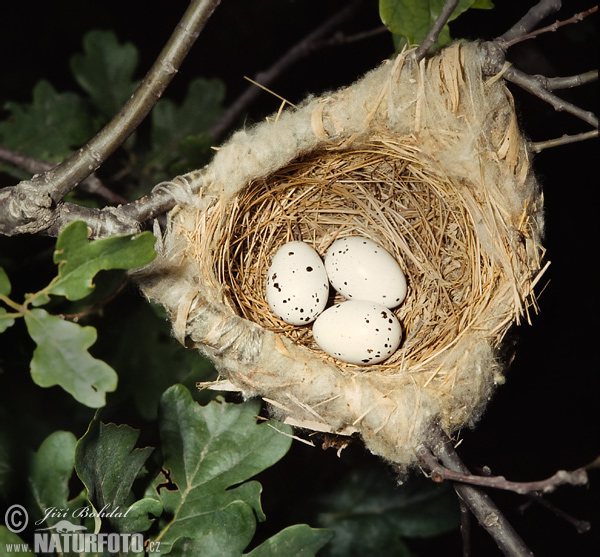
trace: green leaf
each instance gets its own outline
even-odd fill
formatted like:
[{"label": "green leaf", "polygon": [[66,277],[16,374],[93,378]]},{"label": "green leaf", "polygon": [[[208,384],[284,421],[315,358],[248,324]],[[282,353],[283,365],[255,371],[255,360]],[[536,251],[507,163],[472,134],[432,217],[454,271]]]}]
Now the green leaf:
[{"label": "green leaf", "polygon": [[[169,387],[176,383],[188,383],[193,387],[197,381],[207,381],[216,379],[216,372],[212,363],[201,356],[199,352],[186,349],[172,338],[170,325],[166,318],[157,316],[150,304],[143,302],[119,312],[106,312],[104,317],[105,325],[99,333],[98,349],[103,348],[102,354],[107,354],[106,361],[115,369],[128,371],[120,376],[116,403],[131,404],[131,399],[142,418],[148,421],[157,420],[158,407],[161,396]],[[195,388],[196,394],[195,398],[209,396],[213,392],[208,390],[199,392]],[[132,350],[131,346],[143,346],[144,350]],[[115,321],[106,323],[106,319],[114,316]]]},{"label": "green leaf", "polygon": [[[186,96],[181,106],[177,106],[174,102],[168,99],[162,99],[157,103],[152,112],[152,127],[151,132],[152,148],[148,165],[165,169],[171,164],[174,159],[181,156],[180,148],[181,142],[190,136],[200,136],[208,131],[211,125],[218,119],[222,112],[222,104],[225,93],[224,84],[219,80],[215,79],[209,80],[198,78],[191,82]],[[196,139],[205,143],[207,139]]]},{"label": "green leaf", "polygon": [[[11,284],[9,279],[6,273],[2,267],[0,267],[0,295],[8,297],[11,291]],[[14,324],[15,320],[12,316],[7,316],[7,311],[4,307],[0,307],[0,333],[3,332]]]},{"label": "green leaf", "polygon": [[214,154],[212,147],[214,140],[207,132],[206,134],[192,135],[183,138],[179,143],[177,151],[177,158],[169,165],[167,170],[170,175],[179,175],[184,174],[192,170],[205,166]]},{"label": "green leaf", "polygon": [[[241,556],[244,547],[254,534],[255,528],[255,521],[252,508],[242,501],[236,500],[221,508],[217,508],[203,520],[204,532],[200,536],[195,532],[196,538],[180,537],[174,542],[170,551],[168,545],[165,551],[161,542],[161,554],[168,551],[169,555],[178,556],[194,557],[204,555],[216,555]],[[227,548],[225,553],[223,548]]]},{"label": "green leaf", "polygon": [[1,307],[0,308],[0,333],[2,333],[3,332],[14,324],[15,320],[13,317],[7,315],[7,310]]},{"label": "green leaf", "polygon": [[246,554],[249,557],[269,557],[278,556],[285,557],[293,555],[295,557],[312,557],[330,541],[335,535],[331,530],[318,529],[314,529],[304,524],[300,524],[286,528],[275,535],[268,539],[252,551]]},{"label": "green leaf", "polygon": [[11,284],[9,279],[6,273],[2,267],[0,267],[0,295],[9,296],[11,292]]},{"label": "green leaf", "polygon": [[[379,6],[380,16],[382,21],[394,35],[398,35],[402,37],[411,45],[420,43],[425,37],[440,13],[446,0],[379,0]],[[470,8],[485,9],[493,8],[492,0],[460,0],[449,21],[453,20]],[[439,36],[437,44],[443,45],[451,41],[449,28],[446,23]]]},{"label": "green leaf", "polygon": [[331,557],[371,555],[407,556],[411,554],[401,538],[418,536],[423,537],[433,536],[457,527],[459,523],[458,508],[455,493],[445,485],[437,485],[428,480],[412,479],[399,487],[385,471],[377,467],[354,470],[330,491],[323,493],[316,503],[319,526],[335,530],[336,535],[332,543],[324,548],[323,555]]},{"label": "green leaf", "polygon": [[[71,432],[63,431],[56,431],[46,438],[42,443],[39,449],[33,456],[31,460],[29,476],[29,482],[36,507],[40,512],[35,514],[41,517],[46,516],[46,510],[53,508],[66,510],[69,506],[69,485],[74,469],[76,438]],[[43,526],[53,526],[61,518],[49,518]],[[40,522],[37,527],[43,527]]]},{"label": "green leaf", "polygon": [[137,85],[133,78],[134,73],[138,64],[138,50],[132,43],[121,44],[113,31],[94,30],[87,33],[83,40],[84,53],[75,54],[71,59],[70,64],[74,76],[79,85],[89,94],[94,104],[109,119],[118,112],[134,91]]},{"label": "green leaf", "polygon": [[34,555],[27,545],[20,537],[9,530],[6,526],[0,525],[0,548],[8,555]]},{"label": "green leaf", "polygon": [[72,223],[63,230],[57,241],[53,261],[59,265],[59,273],[57,278],[46,292],[52,294],[65,296],[70,300],[76,300],[82,298],[91,293],[94,287],[93,278],[100,270],[119,269],[133,269],[146,264],[153,260],[156,255],[154,248],[155,238],[149,231],[138,235],[115,236],[93,241],[89,241],[87,237],[87,227],[85,223],[78,221]]},{"label": "green leaf", "polygon": [[[247,482],[249,478],[271,466],[285,455],[290,446],[291,439],[265,423],[257,424],[255,416],[261,406],[257,400],[237,405],[214,401],[203,407],[194,402],[189,391],[179,384],[164,392],[161,402],[160,432],[164,458],[164,468],[169,478],[157,478],[153,485],[153,495],[161,500],[169,520],[163,522],[161,531],[155,538],[161,542],[161,550],[168,553],[173,546],[220,543],[225,539],[230,554],[240,554],[250,541],[255,529],[255,514],[260,519],[265,519],[260,504],[261,485],[256,481]],[[290,434],[289,427],[278,424],[280,431]]]},{"label": "green leaf", "polygon": [[[0,407],[0,500],[7,501],[11,499],[15,489],[19,482],[20,478],[20,474],[26,463],[25,456],[21,450],[21,439],[15,440],[17,428],[16,429],[13,420],[14,412],[3,403]],[[23,420],[19,420],[20,424]]]},{"label": "green leaf", "polygon": [[59,161],[71,154],[72,150],[86,143],[96,130],[96,126],[84,101],[74,93],[57,93],[48,81],[39,81],[33,89],[33,99],[31,104],[22,104],[11,102],[5,103],[5,109],[10,112],[10,118],[0,123],[0,142],[8,147],[31,156],[46,160]]},{"label": "green leaf", "polygon": [[42,387],[60,386],[80,402],[90,407],[99,407],[105,405],[105,394],[115,390],[117,385],[117,376],[114,370],[105,363],[92,357],[86,350],[96,342],[96,331],[92,326],[83,327],[50,314],[42,309],[34,309],[25,314],[25,320],[30,336],[37,345],[31,363],[31,372],[34,382]]},{"label": "green leaf", "polygon": [[134,502],[131,491],[133,483],[139,474],[146,461],[154,449],[152,447],[134,448],[140,432],[125,425],[102,424],[96,415],[85,435],[78,441],[75,454],[77,474],[86,487],[88,499],[97,512],[103,509],[114,530],[124,533],[144,532],[152,526],[155,517],[162,513],[162,505],[155,499],[144,499]]}]

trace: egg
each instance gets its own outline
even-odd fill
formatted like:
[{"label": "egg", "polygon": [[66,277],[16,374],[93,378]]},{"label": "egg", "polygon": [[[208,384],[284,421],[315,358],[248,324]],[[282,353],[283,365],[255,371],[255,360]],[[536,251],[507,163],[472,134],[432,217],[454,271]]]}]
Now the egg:
[{"label": "egg", "polygon": [[406,279],[398,263],[389,252],[369,239],[364,237],[353,236],[336,240],[329,248],[325,255],[324,261],[329,280],[334,289],[349,300],[366,300],[378,303],[390,308],[396,307],[405,299],[407,292],[407,284]]},{"label": "egg", "polygon": [[323,262],[319,255],[310,245],[300,241],[292,241],[279,248],[274,256],[268,271],[266,286],[266,299],[272,311],[285,322],[292,325],[303,325],[313,322],[324,309],[327,303],[329,294],[329,282]]},{"label": "egg", "polygon": [[313,337],[318,346],[325,352],[331,356],[345,362],[358,365],[367,365],[379,363],[386,359],[396,351],[400,344],[402,333],[401,325],[396,317],[389,308],[373,302],[356,300],[342,302],[329,308],[319,315],[313,326]]}]

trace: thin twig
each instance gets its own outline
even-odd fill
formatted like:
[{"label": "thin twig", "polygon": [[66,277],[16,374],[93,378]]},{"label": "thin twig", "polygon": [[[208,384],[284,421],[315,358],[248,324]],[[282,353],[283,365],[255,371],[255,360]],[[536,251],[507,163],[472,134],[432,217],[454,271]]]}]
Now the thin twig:
[{"label": "thin twig", "polygon": [[567,484],[577,486],[587,485],[588,481],[587,471],[583,468],[572,471],[560,470],[550,477],[543,480],[524,482],[511,481],[502,476],[481,476],[454,471],[442,466],[428,448],[423,446],[419,448],[417,455],[421,461],[431,473],[432,480],[438,482],[446,480],[510,491],[520,494],[528,494],[533,492],[546,493],[554,491],[557,487]]},{"label": "thin twig", "polygon": [[508,48],[513,45],[522,41],[532,39],[544,33],[550,32],[554,32],[563,26],[581,21],[586,17],[597,11],[597,6],[596,6],[586,11],[581,12],[565,20],[557,21],[550,25],[536,30],[508,41],[504,41],[504,47]]},{"label": "thin twig", "polygon": [[547,78],[547,77],[537,74],[532,76],[541,83],[544,88],[550,91],[575,87],[598,81],[598,69],[580,74],[571,76]]},{"label": "thin twig", "polygon": [[104,307],[115,299],[130,282],[130,278],[126,275],[119,285],[110,293],[96,304],[82,311],[71,314],[60,314],[60,318],[70,320],[74,322],[77,322],[84,317],[93,314],[101,312]]},{"label": "thin twig", "polygon": [[567,513],[554,505],[537,493],[532,493],[528,495],[531,502],[535,502],[543,506],[558,517],[572,525],[580,535],[587,532],[592,528],[590,522],[578,519]]},{"label": "thin twig", "polygon": [[341,32],[336,33],[330,38],[315,42],[314,47],[315,50],[334,46],[343,46],[361,41],[363,41],[379,35],[385,34],[389,32],[388,26],[381,25],[372,29],[351,35],[346,35]]},{"label": "thin twig", "polygon": [[[360,4],[359,0],[350,4],[343,9],[336,13],[281,56],[276,62],[265,71],[258,73],[255,77],[255,81],[260,83],[263,87],[267,87],[279,77],[290,67],[302,58],[313,52],[319,40],[329,35],[338,27],[353,15]],[[261,90],[255,86],[249,86],[231,105],[227,111],[211,129],[209,133],[213,139],[220,139],[234,124],[252,102],[261,94]]]},{"label": "thin twig", "polygon": [[[0,145],[0,159],[26,171],[32,174],[37,174],[49,171],[57,164],[32,157]],[[80,183],[80,189],[85,192],[101,197],[109,203],[118,204],[123,204],[128,202],[128,200],[114,192],[105,186],[99,178],[92,174]]]},{"label": "thin twig", "polygon": [[417,62],[421,61],[425,56],[430,48],[435,44],[443,28],[447,23],[459,2],[459,0],[446,0],[442,9],[439,15],[423,40],[414,52],[414,56]]},{"label": "thin twig", "polygon": [[[482,526],[488,532],[505,555],[511,557],[520,557],[533,555],[529,549],[510,523],[488,495],[478,488],[466,484],[456,483],[454,488],[458,495],[466,504]],[[459,472],[466,475],[471,473],[451,446],[451,440],[438,428],[432,431],[432,450],[446,468]]]},{"label": "thin twig", "polygon": [[542,0],[535,5],[514,25],[494,41],[505,49],[516,40],[519,40],[530,32],[547,16],[560,10],[562,4],[561,0]]},{"label": "thin twig", "polygon": [[598,119],[592,112],[584,110],[575,105],[564,100],[545,89],[537,79],[511,66],[504,72],[503,77],[507,80],[517,85],[553,106],[555,110],[567,112],[575,116],[588,123],[595,128],[598,129]]},{"label": "thin twig", "polygon": [[137,128],[154,106],[177,72],[187,54],[193,45],[200,32],[221,0],[193,0],[184,14],[167,43],[135,92],[115,117],[84,147],[37,181],[33,181],[34,185],[50,188],[53,201],[58,202],[83,179],[100,166],[129,136]]},{"label": "thin twig", "polygon": [[528,145],[530,152],[539,153],[545,149],[569,144],[579,142],[590,139],[597,138],[598,136],[598,130],[593,130],[588,132],[572,135],[563,135],[562,137],[554,139],[537,142],[532,142]]},{"label": "thin twig", "polygon": [[9,188],[4,188],[0,194],[0,203],[5,204],[8,210],[2,212],[0,220],[0,233],[9,235],[40,232],[51,227],[57,220],[57,206],[68,192],[99,167],[110,154],[115,151],[139,125],[160,97],[178,70],[183,60],[211,15],[221,0],[193,0],[182,17],[174,32],[150,70],[134,94],[119,112],[87,145],[80,149],[68,159],[48,172]]}]

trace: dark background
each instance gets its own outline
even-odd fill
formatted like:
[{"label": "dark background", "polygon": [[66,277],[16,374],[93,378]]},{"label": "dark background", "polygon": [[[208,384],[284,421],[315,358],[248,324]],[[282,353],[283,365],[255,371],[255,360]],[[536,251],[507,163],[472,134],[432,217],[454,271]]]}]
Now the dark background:
[{"label": "dark background", "polygon": [[[551,263],[539,301],[541,313],[533,317],[533,326],[520,327],[517,353],[505,385],[499,389],[476,430],[461,432],[464,440],[459,449],[464,461],[474,469],[488,464],[494,473],[516,480],[542,479],[561,469],[572,469],[591,463],[600,453],[598,374],[598,276],[595,270],[598,257],[598,140],[550,149],[535,158],[535,169],[545,190],[547,227],[545,243]],[[79,90],[69,71],[69,56],[81,50],[82,38],[89,29],[115,29],[121,41],[130,41],[139,47],[141,72],[150,67],[188,3],[184,0],[163,2],[96,0],[59,2],[4,2],[0,12],[0,107],[8,100],[29,102],[34,83],[47,78],[59,91]],[[347,3],[341,0],[223,0],[166,95],[181,100],[188,82],[196,76],[221,78],[226,84],[228,105],[248,86],[243,76],[255,77],[321,22]],[[524,498],[498,493],[493,496],[537,555],[597,555],[600,550],[598,530],[600,523],[600,474],[592,470],[590,488],[562,488],[548,499],[571,515],[594,522],[592,533],[578,535],[573,526],[538,505],[520,513]],[[357,446],[347,450],[340,461],[332,451],[323,452],[295,443],[289,456],[261,479],[268,528],[278,529],[295,521],[310,523],[310,510],[302,506],[304,494],[325,485],[347,468],[366,462],[379,467],[379,463]],[[385,34],[358,43],[324,48],[296,64],[269,87],[292,102],[352,82],[394,52],[391,37]],[[549,76],[574,74],[597,67],[597,14],[581,24],[567,27],[511,49],[509,58],[520,69]],[[536,141],[589,130],[587,125],[513,88],[525,134]],[[490,39],[504,32],[533,2],[497,1],[494,11],[470,11],[450,27],[455,36]],[[408,542],[418,555],[460,555],[460,538],[456,532],[436,540],[413,540]],[[343,31],[349,35],[380,26],[376,0],[365,1]],[[558,94],[598,114],[598,89],[596,84]],[[265,92],[249,109],[244,121],[257,121],[278,108],[280,102]],[[0,250],[26,253],[45,247],[45,239],[1,239]],[[498,553],[486,534],[474,528],[474,555],[494,555]],[[569,1],[557,17],[563,19],[593,6],[593,2]],[[276,494],[289,499],[289,515],[276,514],[282,501]]]}]

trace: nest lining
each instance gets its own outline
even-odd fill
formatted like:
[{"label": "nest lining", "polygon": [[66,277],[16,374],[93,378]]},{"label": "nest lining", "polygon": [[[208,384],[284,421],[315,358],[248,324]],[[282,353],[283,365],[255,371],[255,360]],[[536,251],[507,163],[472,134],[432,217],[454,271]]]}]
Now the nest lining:
[{"label": "nest lining", "polygon": [[[214,252],[213,269],[217,282],[225,285],[225,300],[237,314],[313,350],[340,367],[391,373],[431,371],[429,363],[472,326],[476,315],[485,309],[504,273],[481,249],[472,219],[458,190],[451,180],[420,158],[414,139],[397,140],[379,138],[369,144],[346,151],[322,151],[303,157],[266,178],[253,181],[237,195],[231,207],[216,217],[222,221],[216,226],[226,231]],[[265,299],[266,273],[274,254],[284,243],[300,237],[323,255],[334,239],[352,235],[366,236],[387,249],[400,264],[409,282],[408,298],[394,312],[403,325],[404,339],[400,349],[381,365],[362,367],[334,360],[322,352],[313,340],[310,326],[299,327],[286,324],[272,313]],[[433,372],[444,377],[449,370],[440,370],[438,365]],[[332,303],[344,299],[336,295]]]}]

